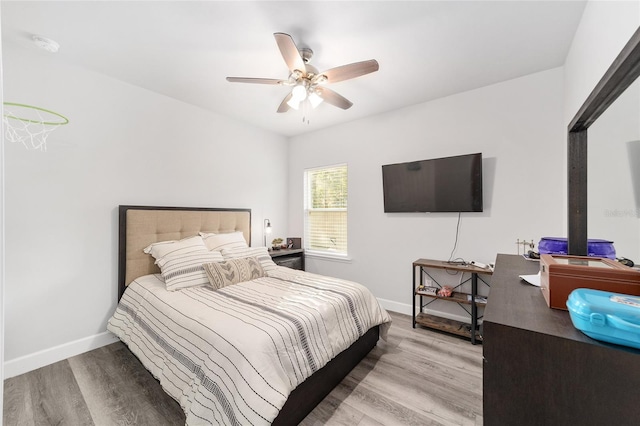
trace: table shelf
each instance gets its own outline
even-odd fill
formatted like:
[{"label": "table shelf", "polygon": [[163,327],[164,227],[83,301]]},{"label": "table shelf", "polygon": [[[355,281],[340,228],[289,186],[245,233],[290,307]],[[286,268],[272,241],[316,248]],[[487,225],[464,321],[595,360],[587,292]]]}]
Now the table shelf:
[{"label": "table shelf", "polygon": [[[483,301],[477,301],[478,294],[477,289],[479,274],[492,275],[493,271],[464,263],[452,263],[443,261],[427,259],[418,259],[412,264],[413,274],[412,290],[413,306],[413,328],[416,324],[469,338],[472,344],[483,340],[478,330],[478,313],[477,308],[486,306],[486,297],[482,296]],[[454,290],[460,287],[466,282],[471,281],[471,293],[452,291],[452,296],[445,297],[417,290],[424,285],[424,274],[428,275],[440,289],[440,284],[427,273],[426,269],[440,269],[459,272],[468,272],[472,277],[455,285]],[[467,308],[463,308],[470,316],[470,324],[441,317],[423,312],[424,307],[430,303],[423,304],[423,298],[429,298],[435,300],[441,300],[449,302],[454,302],[461,306],[466,304],[472,308],[470,313]],[[419,298],[419,312],[416,311],[416,298]],[[479,279],[483,284],[490,286],[485,280]],[[420,274],[416,278],[416,272]],[[470,330],[475,330],[474,334]]]},{"label": "table shelf", "polygon": [[[471,293],[459,292],[452,292],[452,296],[448,297],[430,294],[416,289],[415,295],[453,302],[469,305],[471,305],[471,301],[469,296],[472,296]],[[476,305],[479,307],[483,307],[486,305],[486,301],[476,301]],[[478,295],[475,296],[478,297]]]},{"label": "table shelf", "polygon": [[[448,333],[457,335],[471,339],[471,334],[472,326],[471,324],[437,316],[424,313],[419,313],[416,317],[416,323],[422,326],[443,331]],[[475,341],[482,341],[482,336],[476,328]]]}]

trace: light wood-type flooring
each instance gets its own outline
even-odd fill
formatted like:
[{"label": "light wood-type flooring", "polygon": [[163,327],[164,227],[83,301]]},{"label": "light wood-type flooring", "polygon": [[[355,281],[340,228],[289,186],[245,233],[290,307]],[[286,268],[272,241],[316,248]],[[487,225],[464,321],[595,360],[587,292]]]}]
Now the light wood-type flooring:
[{"label": "light wood-type flooring", "polygon": [[[393,319],[387,342],[380,340],[377,346],[307,417],[302,424],[307,426],[326,425],[356,425],[363,426],[398,425],[482,425],[482,345],[472,345],[466,340],[422,328],[412,329],[410,316],[390,312]],[[88,425],[106,426],[115,425],[184,425],[184,416],[178,404],[164,393],[159,384],[122,343],[118,342],[59,362],[19,376],[5,380],[3,424],[7,426]]]}]

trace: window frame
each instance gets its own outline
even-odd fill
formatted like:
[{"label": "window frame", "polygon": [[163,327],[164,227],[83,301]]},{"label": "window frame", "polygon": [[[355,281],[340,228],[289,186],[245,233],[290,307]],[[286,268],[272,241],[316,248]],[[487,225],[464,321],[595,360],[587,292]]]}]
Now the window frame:
[{"label": "window frame", "polygon": [[[330,165],[306,168],[303,170],[303,219],[305,256],[340,261],[350,261],[349,253],[348,234],[348,216],[349,194],[349,169],[347,163],[338,163]],[[309,213],[314,211],[321,212],[335,211],[333,212],[345,212],[347,217],[346,231],[344,235],[346,250],[340,252],[328,250],[324,250],[310,247],[311,241],[310,235]],[[341,168],[345,168],[347,181],[346,202],[346,207],[342,208],[315,208],[309,207],[311,200],[311,186],[310,172]]]}]

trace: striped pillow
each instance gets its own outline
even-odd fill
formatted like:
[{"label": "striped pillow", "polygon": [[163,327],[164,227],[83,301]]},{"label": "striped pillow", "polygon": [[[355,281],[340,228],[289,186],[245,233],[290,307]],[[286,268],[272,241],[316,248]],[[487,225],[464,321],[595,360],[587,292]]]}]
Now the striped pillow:
[{"label": "striped pillow", "polygon": [[215,250],[219,251],[223,249],[244,248],[248,247],[247,243],[242,232],[235,232],[219,234],[207,233],[199,232],[206,246],[210,250]]},{"label": "striped pillow", "polygon": [[209,283],[207,276],[203,267],[204,263],[219,262],[224,260],[220,252],[208,250],[200,236],[186,238],[178,241],[167,241],[152,244],[143,250],[145,253],[150,254],[156,259],[155,263],[160,267],[161,274],[164,279],[167,291],[173,291],[190,287],[205,285]]},{"label": "striped pillow", "polygon": [[256,257],[260,263],[265,273],[275,270],[277,266],[273,261],[266,247],[247,247],[245,248],[223,249],[222,254],[225,260],[231,259],[242,258]]},{"label": "striped pillow", "polygon": [[232,259],[221,262],[211,263],[203,265],[211,286],[216,290],[227,286],[247,281],[264,276],[264,270],[256,257]]}]

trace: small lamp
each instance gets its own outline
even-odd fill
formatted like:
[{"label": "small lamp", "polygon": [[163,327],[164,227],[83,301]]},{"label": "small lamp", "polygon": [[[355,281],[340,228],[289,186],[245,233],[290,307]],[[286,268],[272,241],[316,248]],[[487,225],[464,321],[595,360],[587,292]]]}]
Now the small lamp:
[{"label": "small lamp", "polygon": [[267,247],[267,234],[270,234],[272,231],[272,227],[269,219],[265,219],[264,222],[264,233],[263,231],[264,239],[264,246]]}]

